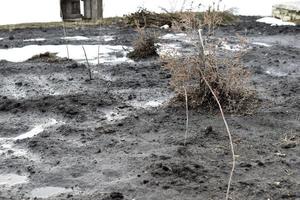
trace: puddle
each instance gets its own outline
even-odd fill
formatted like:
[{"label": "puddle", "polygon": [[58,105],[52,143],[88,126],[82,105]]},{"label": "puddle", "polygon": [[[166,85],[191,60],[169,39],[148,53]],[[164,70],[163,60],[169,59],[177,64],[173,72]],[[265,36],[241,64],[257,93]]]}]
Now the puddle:
[{"label": "puddle", "polygon": [[84,36],[73,36],[71,37],[64,37],[60,38],[63,40],[72,41],[84,41],[89,40],[89,38]]},{"label": "puddle", "polygon": [[42,188],[37,188],[31,191],[31,197],[36,198],[45,198],[54,197],[59,195],[61,194],[74,192],[72,191],[74,190],[61,187],[40,187]]},{"label": "puddle", "polygon": [[33,42],[44,41],[47,39],[43,38],[37,38],[33,39],[28,39],[22,40],[25,42]]},{"label": "puddle", "polygon": [[[35,55],[41,54],[46,52],[57,53],[57,56],[62,57],[67,57],[66,45],[30,45],[20,48],[0,49],[0,60],[5,60],[13,62],[23,62]],[[99,62],[102,63],[112,63],[129,62],[133,62],[132,60],[126,57],[127,51],[125,51],[124,46],[118,45],[100,45]],[[70,59],[73,59],[79,62],[86,62],[84,53],[81,45],[68,45]],[[83,45],[86,51],[88,59],[91,64],[98,64],[98,45]],[[130,49],[129,47],[125,47],[126,48]]]},{"label": "puddle", "polygon": [[272,45],[260,42],[253,42],[252,44],[260,46],[269,47],[273,46]]},{"label": "puddle", "polygon": [[10,187],[15,185],[27,183],[28,182],[28,178],[26,176],[22,176],[15,174],[4,174],[6,175],[0,174],[0,186],[3,185]]},{"label": "puddle", "polygon": [[14,138],[14,140],[22,140],[27,138],[31,138],[39,134],[40,133],[42,133],[45,129],[54,125],[58,123],[55,119],[50,119],[47,123],[39,125],[38,125],[31,130],[19,136]]}]

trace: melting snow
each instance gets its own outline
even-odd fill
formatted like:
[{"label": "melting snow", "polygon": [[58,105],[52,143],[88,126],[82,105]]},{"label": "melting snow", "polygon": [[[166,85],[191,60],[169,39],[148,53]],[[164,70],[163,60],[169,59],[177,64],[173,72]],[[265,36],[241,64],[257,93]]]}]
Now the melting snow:
[{"label": "melting snow", "polygon": [[55,119],[50,119],[48,122],[40,125],[38,125],[28,132],[25,133],[19,136],[14,138],[14,140],[20,140],[28,138],[31,138],[39,134],[40,133],[42,133],[45,129],[54,125],[58,123]]},{"label": "melting snow", "polygon": [[25,42],[33,42],[44,41],[47,39],[43,38],[37,38],[33,39],[28,39],[22,40]]},{"label": "melting snow", "polygon": [[60,39],[71,41],[82,41],[89,40],[89,38],[84,36],[75,36],[71,37],[63,37]]},{"label": "melting snow", "polygon": [[272,45],[260,42],[253,42],[252,44],[266,47],[271,47]]},{"label": "melting snow", "polygon": [[40,187],[42,188],[37,188],[33,190],[32,189],[31,196],[34,198],[47,198],[56,196],[65,193],[69,193],[74,191],[71,189],[64,188],[60,187]]},{"label": "melting snow", "polygon": [[188,35],[184,33],[170,34],[170,33],[163,36],[160,37],[160,39],[169,40],[186,40],[187,36]]},{"label": "melting snow", "polygon": [[259,19],[258,18],[257,22],[265,23],[267,24],[271,24],[271,26],[296,26],[296,24],[291,22],[285,22],[279,19],[271,17],[264,17]]},{"label": "melting snow", "polygon": [[5,38],[0,38],[0,41],[4,39]]},{"label": "melting snow", "polygon": [[28,178],[26,176],[22,176],[15,174],[2,174],[4,175],[0,175],[0,185],[13,186],[19,184],[27,183],[28,182]]},{"label": "melting snow", "polygon": [[[0,60],[5,60],[13,62],[22,62],[27,60],[33,56],[43,53],[49,52],[53,53],[57,53],[57,56],[62,57],[67,57],[66,45],[30,45],[19,48],[0,49]],[[126,52],[123,46],[119,45],[111,46],[113,45],[100,45],[99,62],[102,63],[108,63],[129,62],[133,62],[126,57]],[[73,59],[80,62],[86,62],[84,53],[81,45],[68,45],[70,59]],[[83,45],[87,53],[88,60],[92,64],[98,64],[98,45]],[[126,47],[129,49],[131,48]]]}]

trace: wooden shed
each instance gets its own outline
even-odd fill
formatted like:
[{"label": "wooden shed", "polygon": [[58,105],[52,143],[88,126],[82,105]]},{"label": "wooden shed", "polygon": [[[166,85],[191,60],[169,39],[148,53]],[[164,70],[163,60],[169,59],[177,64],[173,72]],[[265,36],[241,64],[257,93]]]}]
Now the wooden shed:
[{"label": "wooden shed", "polygon": [[[63,20],[70,21],[86,19],[87,20],[97,20],[103,18],[103,0],[60,0],[61,14]],[[83,9],[81,6],[81,1],[83,4]]]}]

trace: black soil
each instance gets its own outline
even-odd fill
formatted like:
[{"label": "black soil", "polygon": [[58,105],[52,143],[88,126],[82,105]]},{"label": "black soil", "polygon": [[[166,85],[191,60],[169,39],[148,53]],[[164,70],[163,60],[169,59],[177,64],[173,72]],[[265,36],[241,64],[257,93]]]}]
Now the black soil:
[{"label": "black soil", "polygon": [[[27,183],[10,186],[0,184],[0,199],[33,199],[31,191],[36,188],[53,186],[72,189],[72,192],[63,193],[47,199],[122,200],[189,200],[224,199],[232,162],[229,142],[221,116],[217,113],[210,113],[200,109],[190,111],[189,130],[186,146],[184,146],[185,122],[185,107],[171,106],[167,102],[158,107],[147,107],[147,102],[169,97],[172,93],[168,84],[171,75],[162,68],[162,63],[156,57],[135,62],[114,64],[109,63],[93,66],[93,70],[99,72],[93,76],[93,80],[88,80],[88,66],[66,59],[49,60],[41,58],[19,63],[0,61],[0,111],[0,138],[12,138],[20,135],[52,118],[58,120],[57,124],[46,128],[43,132],[31,138],[13,141],[14,148],[9,151],[4,151],[0,157],[0,175],[15,174],[29,177]],[[219,27],[217,34],[231,41],[237,41],[236,33],[244,36],[249,40],[266,40],[273,45],[269,47],[250,44],[242,59],[253,75],[251,80],[261,102],[259,108],[250,115],[226,115],[232,134],[237,162],[231,190],[231,199],[249,200],[276,199],[293,200],[300,199],[300,86],[300,60],[299,27],[277,27],[255,22],[254,17],[242,17],[235,26]],[[5,38],[0,43],[0,48],[20,47],[31,44],[62,44],[62,30],[58,28],[40,30],[34,29],[16,30],[12,32],[0,31],[0,37]],[[88,37],[92,36],[111,35],[116,38],[112,41],[101,41],[101,44],[120,45],[131,45],[137,34],[132,28],[107,26],[105,27],[85,27],[67,30],[69,36],[83,35]],[[89,40],[87,41],[71,41],[70,44],[99,44],[99,41]],[[22,42],[30,38],[48,38],[45,42]],[[6,94],[7,88],[12,88],[18,93],[26,96],[14,96]],[[16,149],[27,150],[26,156],[18,154]],[[170,31],[156,30],[164,34]],[[9,35],[14,35],[13,40],[8,39]]]}]

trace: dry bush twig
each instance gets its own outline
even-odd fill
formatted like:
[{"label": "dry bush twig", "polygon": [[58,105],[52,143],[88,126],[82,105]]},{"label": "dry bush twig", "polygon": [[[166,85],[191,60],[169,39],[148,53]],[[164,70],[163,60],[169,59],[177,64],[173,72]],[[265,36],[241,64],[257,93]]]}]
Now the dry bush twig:
[{"label": "dry bush twig", "polygon": [[189,116],[188,101],[188,96],[186,88],[184,86],[185,96],[186,106],[185,104],[186,108],[186,129],[185,133],[184,146],[186,146],[187,139],[189,128]]},{"label": "dry bush twig", "polygon": [[[67,36],[67,34],[65,24],[63,17],[63,13],[61,8],[60,8],[62,23],[64,38],[68,37]],[[68,44],[66,44],[66,48],[67,54],[68,59],[70,59],[69,51]]]},{"label": "dry bush twig", "polygon": [[88,67],[89,80],[93,80],[92,75],[91,67],[89,63],[85,48],[84,47],[83,45],[82,47],[85,57]]}]

